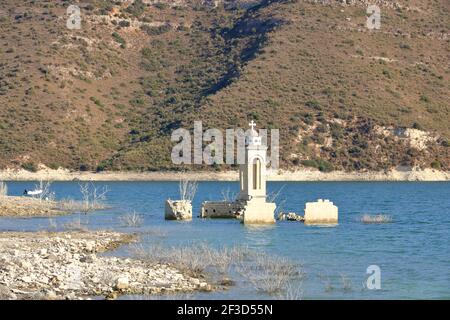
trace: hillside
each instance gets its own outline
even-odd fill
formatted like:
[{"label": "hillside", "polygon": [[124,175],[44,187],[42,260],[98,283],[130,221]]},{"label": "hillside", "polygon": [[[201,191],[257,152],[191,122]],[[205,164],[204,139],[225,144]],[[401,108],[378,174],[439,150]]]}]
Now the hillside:
[{"label": "hillside", "polygon": [[447,0],[371,1],[381,7],[382,23],[380,31],[365,28],[367,1],[288,1],[183,1],[111,1],[101,0],[80,2],[82,22],[80,31],[66,28],[66,8],[77,1],[22,1],[3,0],[0,6],[0,168],[22,167],[33,172],[43,165],[52,168],[64,167],[76,170],[180,170],[170,162],[170,133],[178,127],[192,128],[194,120],[202,120],[205,127],[229,128],[246,125],[251,118],[261,127],[280,129],[281,164],[283,168],[296,169],[315,167],[322,171],[341,170],[352,171],[389,169],[400,166],[450,170],[450,98],[449,51],[450,4]]}]

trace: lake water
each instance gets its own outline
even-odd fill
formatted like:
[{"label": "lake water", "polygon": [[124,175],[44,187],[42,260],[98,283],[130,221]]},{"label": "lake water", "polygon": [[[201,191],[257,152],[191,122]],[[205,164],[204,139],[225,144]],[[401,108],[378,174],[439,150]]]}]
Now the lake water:
[{"label": "lake water", "polygon": [[[285,201],[284,210],[303,213],[304,203],[321,198],[331,199],[339,208],[339,224],[335,226],[310,226],[295,222],[279,222],[275,225],[262,228],[249,227],[234,220],[208,220],[195,218],[190,222],[164,221],[164,199],[169,198],[178,199],[178,182],[104,182],[95,184],[99,186],[109,185],[108,199],[109,209],[93,213],[85,218],[90,229],[112,229],[123,232],[157,230],[167,234],[158,241],[168,246],[199,242],[205,242],[216,247],[242,245],[288,258],[302,265],[305,275],[302,285],[303,299],[450,299],[450,182],[424,183],[342,182],[268,182],[268,189],[273,192],[282,189],[277,202]],[[215,299],[219,298],[242,299],[261,299],[270,297],[256,291],[244,281],[237,281],[236,285],[225,291],[195,294],[192,298]],[[199,211],[201,202],[205,200],[220,200],[222,190],[238,190],[238,182],[200,182],[194,204],[195,216]],[[49,228],[49,218],[0,218],[0,230],[29,231]],[[70,197],[75,199],[80,198],[78,182],[59,182],[52,185],[58,199]],[[366,272],[369,265],[378,265],[381,270],[381,290],[370,290],[363,287],[368,276]],[[144,225],[134,230],[122,227],[119,217],[131,211],[144,215]],[[386,224],[363,224],[359,219],[364,214],[386,214],[392,216],[394,222]],[[35,184],[28,182],[9,182],[9,195],[21,195],[25,188],[32,189]],[[61,225],[78,218],[78,214],[54,218],[57,224]],[[115,254],[128,254],[125,249]]]}]

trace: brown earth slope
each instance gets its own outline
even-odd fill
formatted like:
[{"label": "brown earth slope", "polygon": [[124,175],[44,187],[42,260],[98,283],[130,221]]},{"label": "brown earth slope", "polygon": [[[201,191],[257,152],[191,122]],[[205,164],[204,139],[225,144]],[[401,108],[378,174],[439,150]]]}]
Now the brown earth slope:
[{"label": "brown earth slope", "polygon": [[181,126],[191,128],[194,120],[203,120],[205,127],[229,128],[246,125],[249,119],[255,119],[259,126],[280,129],[282,166],[286,168],[317,167],[322,171],[339,170],[381,170],[401,165],[450,169],[449,128],[449,2],[445,0],[427,1],[374,1],[381,7],[382,23],[380,30],[371,31],[365,28],[367,1],[267,1],[219,3],[218,7],[194,1],[167,1],[150,5],[137,1],[82,1],[82,29],[70,31],[66,26],[68,1],[7,1],[0,2],[0,167],[21,167],[34,171],[40,163],[52,168],[62,167],[85,170],[149,170],[174,169],[170,161],[171,131]]}]

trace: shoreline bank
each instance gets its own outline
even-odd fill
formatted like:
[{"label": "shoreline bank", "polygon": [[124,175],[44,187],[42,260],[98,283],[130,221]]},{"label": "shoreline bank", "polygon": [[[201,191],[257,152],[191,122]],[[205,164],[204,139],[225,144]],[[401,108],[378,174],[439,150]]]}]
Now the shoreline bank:
[{"label": "shoreline bank", "polygon": [[[238,171],[216,172],[203,171],[181,172],[166,171],[152,172],[98,172],[100,173],[72,171],[65,169],[52,170],[48,169],[40,170],[36,172],[32,172],[21,169],[19,170],[9,170],[0,171],[0,181],[37,181],[41,180],[58,181],[177,181],[184,179],[203,181],[238,181]],[[315,170],[290,171],[280,170],[268,174],[268,181],[303,181],[307,182],[318,181],[450,181],[450,172],[441,171],[432,169],[395,170],[374,172],[353,172],[335,171],[326,173]]]},{"label": "shoreline bank", "polygon": [[101,254],[112,250],[124,244],[136,242],[136,235],[107,231],[77,231],[51,232],[43,231],[41,232],[0,232],[0,261],[4,271],[0,273],[0,299],[13,300],[35,300],[88,299],[95,297],[114,299],[121,295],[128,295],[132,294],[145,295],[187,293],[204,289],[208,285],[199,279],[188,275],[184,272],[167,264],[148,262],[131,258],[121,258],[113,256],[105,256]]},{"label": "shoreline bank", "polygon": [[28,197],[8,196],[0,196],[0,217],[46,217],[59,216],[70,213],[69,210],[64,210],[58,206],[58,203],[54,201],[49,201],[43,200],[41,201],[38,199]]}]

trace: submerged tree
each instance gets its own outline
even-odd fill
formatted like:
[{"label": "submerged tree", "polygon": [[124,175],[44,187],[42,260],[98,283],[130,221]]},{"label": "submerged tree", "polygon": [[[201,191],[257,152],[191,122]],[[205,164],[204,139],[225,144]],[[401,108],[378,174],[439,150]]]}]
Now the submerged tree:
[{"label": "submerged tree", "polygon": [[193,200],[196,193],[198,187],[198,183],[195,181],[191,181],[187,179],[183,180],[180,180],[179,186],[180,198],[182,200],[191,201]]}]

